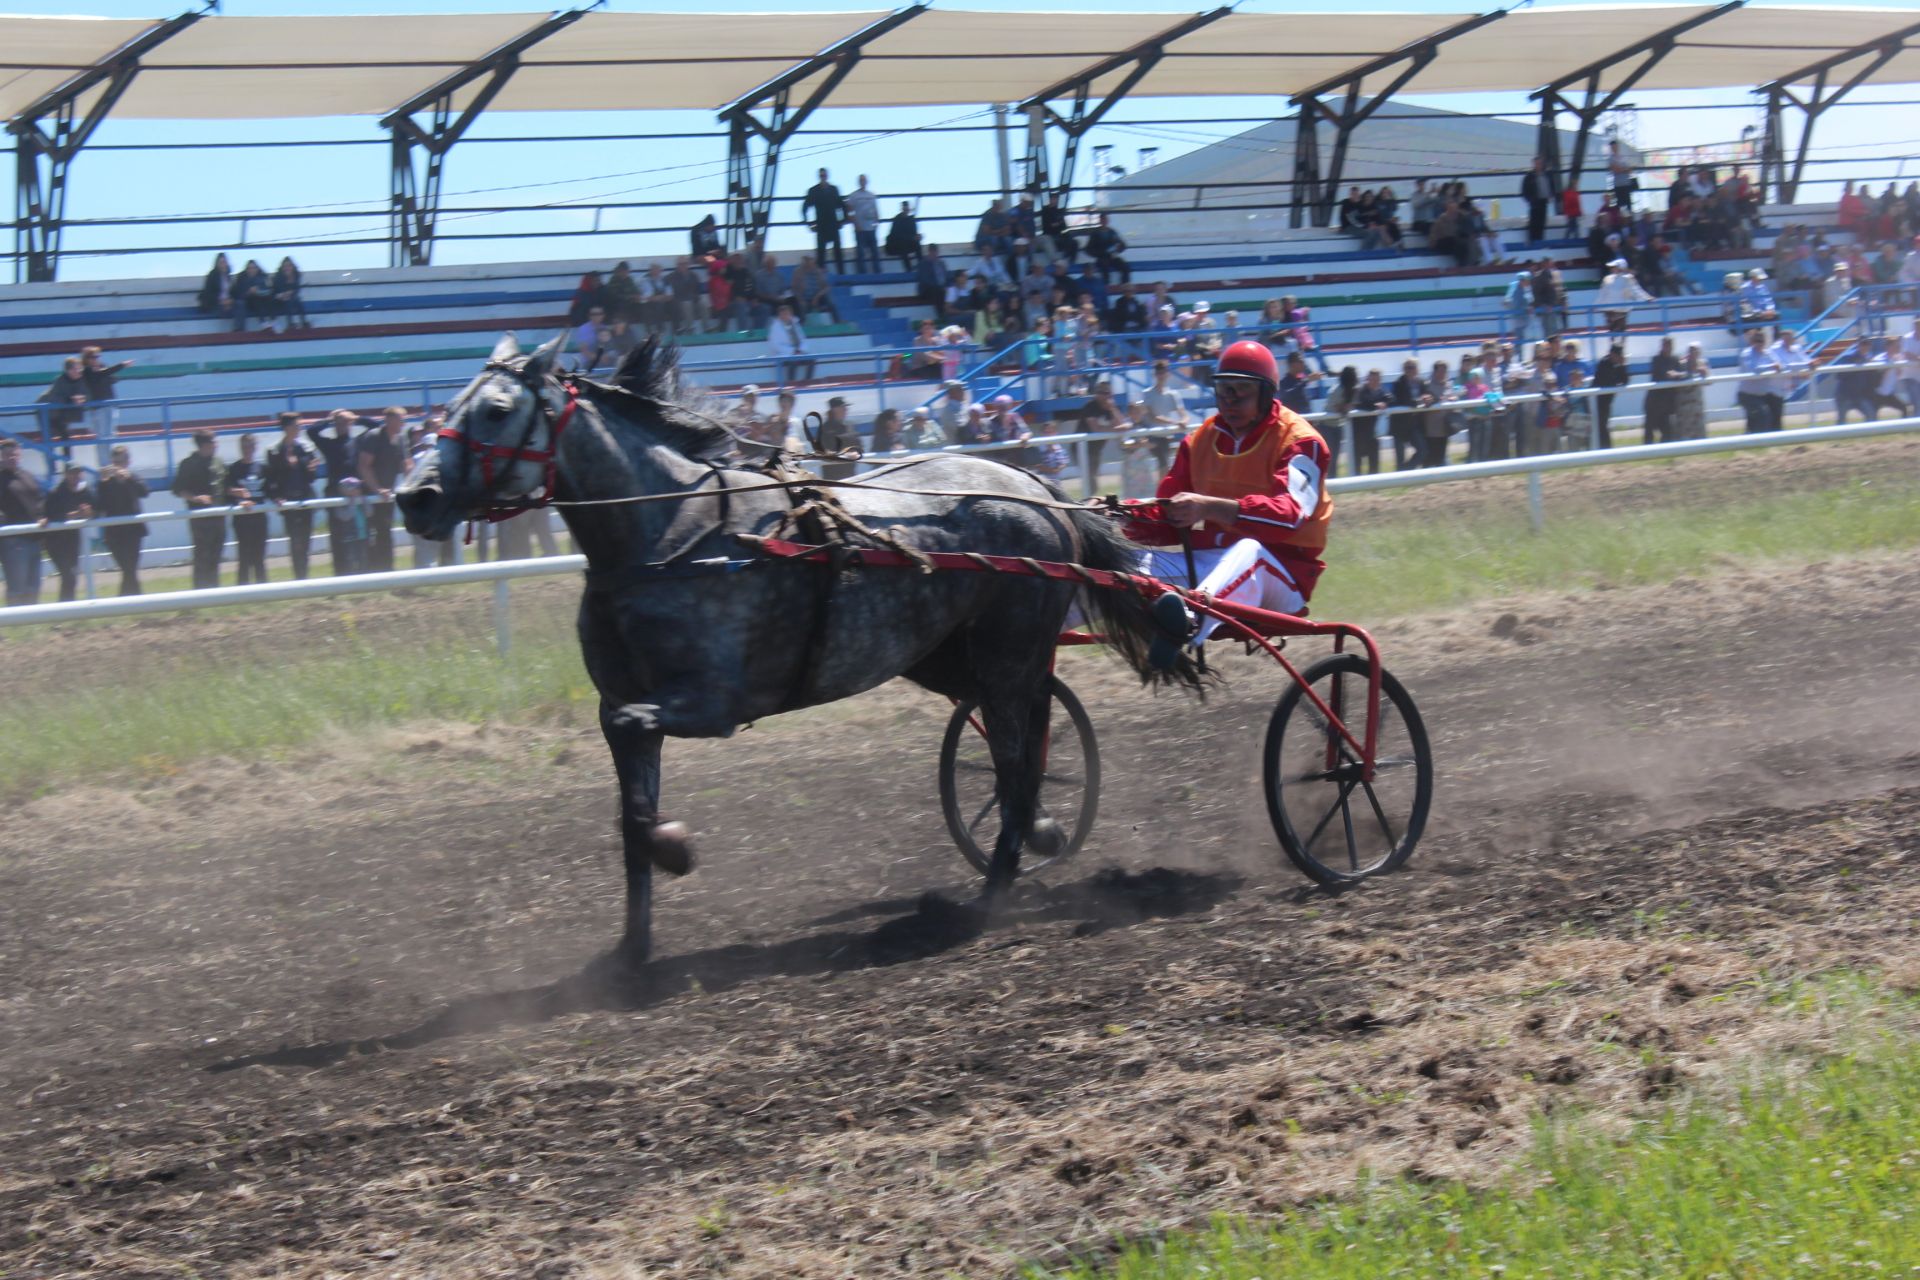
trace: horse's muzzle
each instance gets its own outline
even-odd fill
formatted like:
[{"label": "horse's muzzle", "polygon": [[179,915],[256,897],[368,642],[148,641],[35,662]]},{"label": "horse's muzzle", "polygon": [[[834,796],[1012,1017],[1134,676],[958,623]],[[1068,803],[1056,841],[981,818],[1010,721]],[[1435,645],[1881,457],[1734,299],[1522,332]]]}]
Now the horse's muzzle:
[{"label": "horse's muzzle", "polygon": [[459,522],[446,493],[437,485],[427,484],[403,489],[395,494],[395,501],[401,512],[404,526],[412,534],[441,541],[451,534]]}]

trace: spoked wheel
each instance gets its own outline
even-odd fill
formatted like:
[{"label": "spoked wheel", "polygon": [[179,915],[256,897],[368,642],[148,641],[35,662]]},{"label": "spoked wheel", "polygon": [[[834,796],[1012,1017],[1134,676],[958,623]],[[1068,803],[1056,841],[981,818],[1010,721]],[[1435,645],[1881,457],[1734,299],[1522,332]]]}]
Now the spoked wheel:
[{"label": "spoked wheel", "polygon": [[[1029,847],[1022,853],[1021,875],[1033,874],[1077,854],[1091,830],[1099,807],[1100,762],[1092,725],[1079,700],[1058,677],[1048,677],[1051,702],[1048,739],[1038,806],[1038,816],[1056,820],[1066,840],[1060,850],[1044,855]],[[976,701],[957,704],[946,728],[939,760],[939,787],[943,811],[952,838],[971,865],[985,875],[1001,830],[993,766]]]},{"label": "spoked wheel", "polygon": [[[1365,779],[1360,756],[1296,683],[1281,696],[1269,724],[1263,767],[1268,808],[1277,837],[1290,860],[1307,875],[1324,884],[1350,883],[1399,868],[1410,856],[1424,828],[1431,800],[1432,766],[1426,730],[1411,697],[1391,674],[1383,672],[1374,777]],[[1301,677],[1357,740],[1364,744],[1369,664],[1361,654],[1333,654],[1309,667]]]}]

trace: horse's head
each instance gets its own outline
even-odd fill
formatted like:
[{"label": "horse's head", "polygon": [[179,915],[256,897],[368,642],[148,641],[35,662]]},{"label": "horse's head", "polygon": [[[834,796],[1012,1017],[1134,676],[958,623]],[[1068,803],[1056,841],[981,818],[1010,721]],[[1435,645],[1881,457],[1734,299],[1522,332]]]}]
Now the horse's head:
[{"label": "horse's head", "polygon": [[568,392],[551,374],[565,339],[563,335],[524,356],[512,334],[503,337],[482,372],[451,405],[436,448],[408,478],[395,494],[406,528],[416,535],[444,540],[462,522],[494,509],[550,499],[557,428],[567,411]]}]

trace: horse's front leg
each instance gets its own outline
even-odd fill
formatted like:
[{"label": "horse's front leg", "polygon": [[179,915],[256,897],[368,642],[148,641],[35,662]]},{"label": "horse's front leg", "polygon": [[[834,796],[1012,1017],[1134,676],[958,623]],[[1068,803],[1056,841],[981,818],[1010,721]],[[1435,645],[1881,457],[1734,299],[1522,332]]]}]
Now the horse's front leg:
[{"label": "horse's front leg", "polygon": [[678,823],[658,822],[661,753],[664,736],[650,707],[601,703],[600,722],[613,758],[620,790],[620,817],[626,884],[626,906],[624,934],[607,960],[619,968],[634,970],[646,963],[651,951],[652,875],[656,866],[678,875],[691,869],[691,856],[684,828]]}]

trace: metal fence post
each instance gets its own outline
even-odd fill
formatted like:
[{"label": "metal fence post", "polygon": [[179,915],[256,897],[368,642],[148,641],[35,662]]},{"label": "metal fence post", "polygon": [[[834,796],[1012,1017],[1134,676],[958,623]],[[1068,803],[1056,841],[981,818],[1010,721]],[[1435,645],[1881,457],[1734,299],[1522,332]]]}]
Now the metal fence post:
[{"label": "metal fence post", "polygon": [[500,577],[494,584],[492,609],[498,656],[503,659],[508,656],[511,648],[511,620],[510,579]]},{"label": "metal fence post", "polygon": [[94,531],[90,528],[80,530],[77,535],[80,541],[80,556],[86,599],[96,599],[96,593],[93,560]]},{"label": "metal fence post", "polygon": [[1544,530],[1544,508],[1541,475],[1539,471],[1530,471],[1528,475],[1528,497],[1530,522],[1534,534],[1541,534]]},{"label": "metal fence post", "polygon": [[1074,443],[1076,463],[1083,480],[1083,497],[1090,499],[1097,496],[1096,479],[1089,471],[1089,451],[1084,437]]}]

